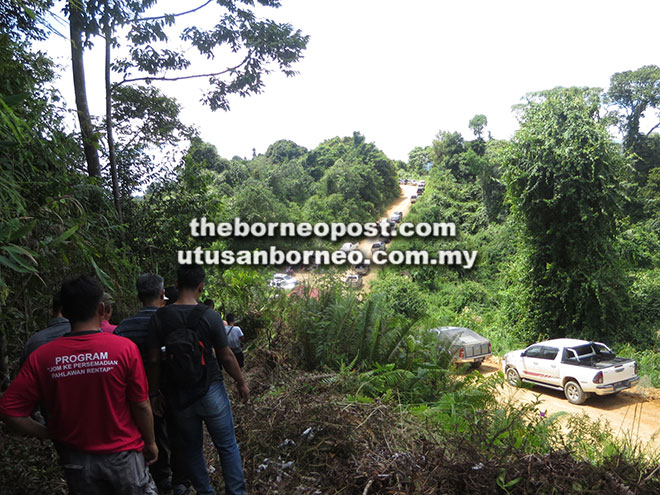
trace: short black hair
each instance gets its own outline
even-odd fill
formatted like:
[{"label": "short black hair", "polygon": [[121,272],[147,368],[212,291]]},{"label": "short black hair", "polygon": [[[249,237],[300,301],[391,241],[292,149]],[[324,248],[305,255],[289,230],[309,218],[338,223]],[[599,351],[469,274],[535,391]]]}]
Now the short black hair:
[{"label": "short black hair", "polygon": [[57,291],[57,292],[53,294],[51,307],[53,315],[55,315],[59,314],[62,310],[62,302],[60,294],[60,291]]},{"label": "short black hair", "polygon": [[62,314],[73,324],[80,321],[85,321],[93,317],[103,296],[103,288],[97,280],[91,277],[83,275],[68,279],[64,282],[60,291],[60,296],[62,304]]},{"label": "short black hair", "polygon": [[214,301],[212,299],[208,298],[204,300],[202,304],[203,304],[213,309],[215,305]]},{"label": "short black hair", "polygon": [[205,279],[205,272],[201,265],[190,264],[192,265],[180,265],[177,274],[178,289],[196,289]]},{"label": "short black hair", "polygon": [[168,299],[164,302],[168,305],[174,303],[178,298],[178,293],[179,295],[178,289],[174,286],[169,286],[165,288],[165,297]]},{"label": "short black hair", "polygon": [[140,301],[144,303],[159,298],[164,287],[164,280],[160,275],[153,273],[144,273],[137,278],[136,283],[136,287]]},{"label": "short black hair", "polygon": [[234,322],[235,318],[235,315],[232,313],[227,313],[225,316],[225,320],[229,323],[230,323]]}]

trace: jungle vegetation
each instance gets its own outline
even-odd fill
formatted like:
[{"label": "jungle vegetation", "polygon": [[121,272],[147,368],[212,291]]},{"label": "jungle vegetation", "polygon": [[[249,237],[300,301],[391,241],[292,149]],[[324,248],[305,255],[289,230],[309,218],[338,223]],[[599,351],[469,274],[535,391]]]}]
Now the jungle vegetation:
[{"label": "jungle vegetation", "polygon": [[[554,88],[526,95],[516,109],[521,127],[509,142],[491,137],[486,115],[466,116],[475,139],[442,129],[430,144],[412,149],[407,162],[391,160],[361,133],[328,138],[311,150],[285,139],[250,157],[226,157],[181,119],[177,101],[145,81],[160,78],[165,67],[182,71],[180,77],[197,75],[182,53],[146,54],[145,43],[167,40],[167,28],[186,17],[141,18],[153,1],[67,3],[70,36],[81,52],[105,32],[109,68],[122,75],[122,84],[107,87],[106,115],[90,116],[80,76],[84,68],[74,63],[77,112],[80,131],[70,131],[71,114],[53,85],[58,70],[46,54],[33,49],[33,41],[47,37],[46,13],[54,6],[47,0],[32,0],[0,4],[0,374],[5,383],[16,375],[19,354],[29,335],[46,326],[48,303],[59,283],[71,273],[94,273],[115,296],[117,320],[137,310],[133,287],[137,274],[154,270],[173,283],[177,250],[200,246],[221,249],[256,249],[274,243],[283,248],[340,247],[325,240],[192,239],[189,220],[204,216],[215,221],[367,222],[376,220],[400,194],[399,178],[426,179],[427,189],[405,219],[412,222],[456,222],[458,237],[395,239],[388,249],[467,249],[479,251],[475,267],[388,266],[380,271],[369,293],[354,292],[336,284],[331,276],[320,280],[314,296],[308,287],[297,297],[277,297],[266,282],[276,268],[209,267],[208,295],[218,300],[222,309],[241,313],[255,363],[254,377],[272,386],[253,389],[263,403],[276,410],[276,397],[286,397],[310,414],[322,414],[299,398],[306,392],[370,408],[363,421],[378,417],[380,404],[405,408],[416,431],[418,419],[436,426],[440,436],[462,435],[478,460],[496,459],[499,464],[485,465],[495,486],[507,493],[523,483],[524,469],[514,461],[526,455],[556,455],[560,446],[593,469],[618,470],[622,483],[653,494],[659,479],[650,459],[630,445],[623,445],[594,426],[572,425],[590,437],[567,448],[568,437],[523,406],[496,404],[497,379],[456,376],[425,330],[440,325],[467,326],[491,338],[496,355],[547,337],[595,338],[638,360],[655,385],[660,387],[660,213],[660,120],[643,133],[639,122],[660,104],[660,68],[651,65],[611,75],[610,88]],[[209,54],[220,41],[247,51],[240,70],[226,73],[235,79],[221,79],[219,71],[205,97],[211,107],[227,110],[231,94],[245,96],[262,90],[266,70],[281,70],[292,76],[308,37],[290,26],[254,19],[250,1],[224,1],[228,23],[207,34],[188,26],[183,35],[199,52]],[[269,447],[239,428],[239,437],[259,455]],[[30,477],[4,466],[1,476],[26,487]],[[21,464],[54,455],[40,450],[36,453],[18,450]],[[396,484],[394,477],[368,485],[381,494]],[[111,48],[130,46],[127,60],[112,60]],[[312,383],[305,389],[288,373],[293,369]],[[419,433],[418,444],[432,450],[429,433]],[[598,452],[588,446],[596,440],[610,446]],[[356,477],[353,493],[368,493]],[[278,0],[259,0],[261,5],[278,7]],[[358,443],[339,446],[358,453]],[[253,481],[267,476],[252,470]]]}]

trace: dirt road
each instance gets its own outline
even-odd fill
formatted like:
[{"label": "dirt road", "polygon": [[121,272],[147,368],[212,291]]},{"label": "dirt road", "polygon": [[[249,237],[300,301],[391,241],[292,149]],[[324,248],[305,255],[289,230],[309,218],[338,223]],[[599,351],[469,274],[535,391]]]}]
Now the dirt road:
[{"label": "dirt road", "polygon": [[[389,219],[394,211],[401,211],[405,218],[410,209],[411,203],[411,196],[417,193],[417,185],[401,185],[401,196],[390,205],[383,215],[378,221]],[[369,292],[370,282],[376,278],[380,267],[372,264],[369,272],[366,276],[362,277],[363,284],[362,288],[364,292]],[[366,237],[359,242],[358,248],[364,253],[367,258],[371,258],[371,248],[373,243],[377,241],[377,238]],[[298,272],[293,275],[299,281],[307,283],[313,287],[316,274],[312,272]],[[349,273],[354,273],[351,269],[337,276],[342,278]]]},{"label": "dirt road", "polygon": [[[660,390],[651,387],[648,379],[642,378],[640,385],[616,395],[602,396],[593,396],[581,405],[573,405],[566,400],[562,392],[535,386],[531,390],[507,386],[505,390],[505,398],[513,397],[517,400],[531,402],[538,396],[541,401],[538,407],[539,411],[551,414],[564,411],[570,414],[580,414],[585,413],[593,419],[602,419],[607,421],[615,434],[651,450],[660,450]],[[484,374],[494,373],[501,369],[500,358],[492,357],[485,361],[480,370]]]},{"label": "dirt road", "polygon": [[[389,219],[394,212],[398,211],[402,212],[404,218],[409,212],[411,205],[411,196],[417,193],[417,185],[401,185],[401,197],[392,204],[378,221]],[[370,271],[367,275],[363,277],[363,290],[369,293],[370,284],[377,276],[380,267],[372,264]],[[372,244],[378,239],[374,238],[365,238],[359,242],[359,249],[368,257],[370,257]]]}]

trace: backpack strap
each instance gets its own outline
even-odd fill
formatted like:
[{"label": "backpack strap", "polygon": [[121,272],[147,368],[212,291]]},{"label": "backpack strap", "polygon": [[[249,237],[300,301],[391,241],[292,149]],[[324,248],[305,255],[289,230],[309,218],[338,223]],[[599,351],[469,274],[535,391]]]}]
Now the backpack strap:
[{"label": "backpack strap", "polygon": [[189,314],[185,325],[189,328],[196,330],[202,317],[205,312],[209,307],[203,304],[197,304],[193,310]]}]

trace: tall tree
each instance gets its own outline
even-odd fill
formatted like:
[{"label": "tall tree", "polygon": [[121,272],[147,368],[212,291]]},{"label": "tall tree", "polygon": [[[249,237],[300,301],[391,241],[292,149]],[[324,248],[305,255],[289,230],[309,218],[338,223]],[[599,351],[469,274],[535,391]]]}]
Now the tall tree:
[{"label": "tall tree", "polygon": [[647,65],[636,70],[616,73],[611,77],[609,89],[606,94],[607,99],[621,108],[625,114],[620,119],[620,127],[624,137],[623,141],[625,149],[632,150],[643,136],[647,136],[660,126],[659,118],[645,135],[640,134],[640,123],[646,111],[652,109],[656,111],[660,109],[660,68],[655,65]]},{"label": "tall tree", "polygon": [[476,137],[483,140],[483,132],[487,124],[487,117],[482,114],[475,115],[470,121],[469,125]]},{"label": "tall tree", "polygon": [[85,79],[84,56],[85,13],[83,4],[73,0],[67,3],[69,16],[71,54],[71,58],[75,100],[81,132],[83,148],[87,165],[87,170],[90,177],[99,177],[101,170],[98,148],[98,139],[94,129],[88,103]]},{"label": "tall tree", "polygon": [[613,247],[616,230],[615,216],[618,210],[616,186],[621,157],[602,123],[597,122],[599,91],[579,88],[558,89],[529,95],[527,104],[522,107],[521,125],[510,146],[506,176],[513,213],[522,226],[528,275],[524,282],[529,296],[526,316],[528,336],[547,335],[551,337],[580,336],[587,338],[613,339],[622,337],[619,318],[625,297]]},{"label": "tall tree", "polygon": [[[289,76],[294,75],[293,65],[301,58],[309,38],[288,24],[259,18],[254,14],[254,0],[207,0],[197,7],[181,12],[145,17],[147,10],[158,5],[156,0],[90,0],[86,2],[68,0],[65,10],[69,17],[72,48],[72,65],[77,106],[89,176],[99,176],[101,168],[98,153],[98,140],[87,103],[83,58],[84,49],[91,47],[93,36],[103,33],[106,43],[106,132],[110,154],[110,167],[116,204],[119,212],[117,168],[114,158],[112,103],[113,93],[118,86],[139,82],[174,81],[201,78],[208,79],[208,89],[202,99],[213,109],[229,110],[229,96],[235,94],[243,96],[261,92],[264,85],[264,76],[276,68]],[[214,7],[207,15],[220,19],[214,27],[204,30],[193,25],[183,26],[174,24],[182,18]],[[129,55],[116,61],[111,60],[109,49],[127,44]],[[184,46],[180,51],[172,51],[167,44],[175,29],[181,33],[179,37]],[[192,49],[207,60],[205,67],[187,57]],[[280,0],[257,0],[261,6],[278,8]],[[110,80],[110,68],[120,75],[121,80],[113,84]]]}]

